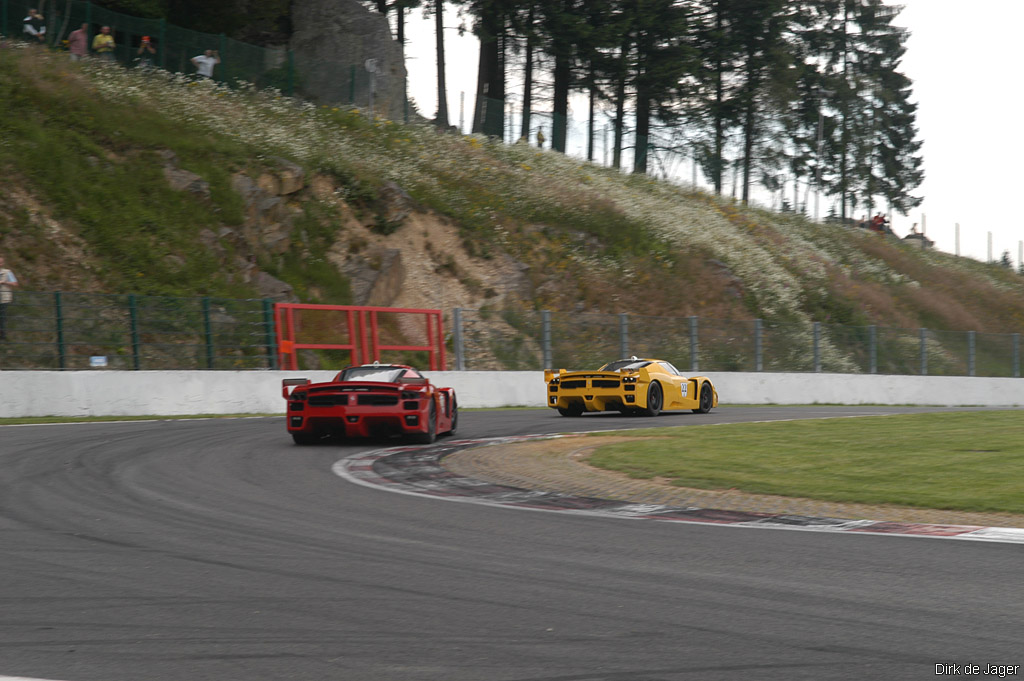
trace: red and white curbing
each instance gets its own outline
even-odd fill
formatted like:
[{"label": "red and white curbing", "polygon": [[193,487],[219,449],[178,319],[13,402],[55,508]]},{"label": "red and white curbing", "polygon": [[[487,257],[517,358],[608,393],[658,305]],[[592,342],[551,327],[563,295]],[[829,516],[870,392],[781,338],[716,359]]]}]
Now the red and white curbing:
[{"label": "red and white curbing", "polygon": [[333,473],[356,484],[406,494],[431,497],[467,503],[634,519],[700,523],[727,526],[941,538],[1010,543],[1024,543],[1024,528],[969,526],[861,520],[738,511],[632,503],[512,487],[460,476],[444,468],[440,462],[445,456],[467,448],[533,440],[581,436],[582,432],[563,435],[533,435],[449,441],[429,446],[412,446],[389,448],[360,454],[335,462]]}]

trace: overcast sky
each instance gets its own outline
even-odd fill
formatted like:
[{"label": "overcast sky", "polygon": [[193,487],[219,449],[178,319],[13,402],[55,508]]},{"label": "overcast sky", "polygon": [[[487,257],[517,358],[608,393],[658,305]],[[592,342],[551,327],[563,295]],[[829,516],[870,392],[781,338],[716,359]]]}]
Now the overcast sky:
[{"label": "overcast sky", "polygon": [[[1024,23],[1024,0],[902,0],[904,9],[895,23],[911,30],[902,71],[914,81],[914,100],[919,104],[918,121],[923,148],[925,181],[916,193],[926,200],[907,217],[894,215],[893,228],[902,237],[914,223],[924,223],[928,234],[943,251],[956,252],[955,225],[960,224],[959,252],[984,261],[988,256],[988,233],[992,232],[992,254],[997,260],[1006,249],[1018,264],[1019,243],[1024,237],[1024,219],[1015,203],[1019,160],[1024,154],[1024,133],[1019,122],[1022,116],[1019,32]],[[448,98],[451,123],[459,124],[460,93],[465,93],[465,126],[471,125],[478,53],[477,40],[468,32],[460,39],[456,29],[462,21],[451,8],[445,19]],[[407,64],[409,71],[409,91],[423,114],[432,117],[436,110],[436,68],[432,19],[424,19],[418,9],[408,16]],[[569,153],[582,154],[581,142],[570,137]],[[585,106],[581,101],[575,117],[585,119]],[[690,175],[688,164],[679,171],[688,180]],[[823,196],[821,214],[827,213],[828,204]],[[520,90],[520,82],[509,83],[510,90]]]}]

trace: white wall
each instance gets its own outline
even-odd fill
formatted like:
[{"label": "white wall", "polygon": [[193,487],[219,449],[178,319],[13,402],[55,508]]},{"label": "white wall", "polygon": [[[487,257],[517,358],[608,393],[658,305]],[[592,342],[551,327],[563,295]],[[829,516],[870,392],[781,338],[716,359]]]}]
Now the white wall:
[{"label": "white wall", "polygon": [[833,404],[852,405],[863,404],[953,406],[1024,406],[1024,378],[939,377],[850,374],[764,373],[722,373],[708,373],[719,393],[720,404]]},{"label": "white wall", "polygon": [[[285,403],[281,396],[281,378],[303,376],[315,381],[328,380],[335,372],[322,371],[90,371],[0,371],[0,417],[218,414],[241,413],[284,413]],[[721,404],[871,404],[953,406],[1024,406],[1024,379],[783,373],[720,373],[708,373],[718,390]],[[461,407],[544,406],[545,392],[542,372],[448,372],[426,372],[436,385],[454,387]]]}]

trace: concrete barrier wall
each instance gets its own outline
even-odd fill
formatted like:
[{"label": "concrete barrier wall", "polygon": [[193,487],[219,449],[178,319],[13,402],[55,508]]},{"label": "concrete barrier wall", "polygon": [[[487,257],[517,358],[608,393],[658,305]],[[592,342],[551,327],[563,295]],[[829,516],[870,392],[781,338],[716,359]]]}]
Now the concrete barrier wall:
[{"label": "concrete barrier wall", "polygon": [[[315,382],[331,379],[333,371],[93,371],[0,371],[0,418],[42,416],[164,415],[252,413],[284,413],[285,403],[281,396],[281,378],[303,376]],[[721,404],[870,404],[952,406],[1024,406],[1024,379],[1000,378],[938,377],[785,373],[720,373],[708,373],[718,390]],[[480,372],[427,372],[434,384],[454,387],[461,407],[544,406],[545,393],[542,372]]]},{"label": "concrete barrier wall", "polygon": [[1024,406],[1024,378],[943,377],[848,374],[766,373],[722,373],[707,373],[717,388],[721,404],[836,404],[847,405],[868,404],[946,406]]}]

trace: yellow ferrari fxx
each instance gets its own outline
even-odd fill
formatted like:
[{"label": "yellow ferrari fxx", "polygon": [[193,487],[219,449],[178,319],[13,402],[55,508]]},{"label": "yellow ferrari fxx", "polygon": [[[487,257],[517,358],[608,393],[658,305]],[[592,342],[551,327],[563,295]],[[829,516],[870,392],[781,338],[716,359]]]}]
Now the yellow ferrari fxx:
[{"label": "yellow ferrari fxx", "polygon": [[695,413],[706,413],[718,405],[718,393],[707,376],[686,377],[668,361],[632,357],[607,364],[596,371],[545,370],[545,379],[547,386],[547,405],[567,417],[581,416],[584,412],[618,411],[624,414],[655,416],[664,410],[691,410]]}]

